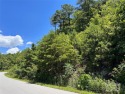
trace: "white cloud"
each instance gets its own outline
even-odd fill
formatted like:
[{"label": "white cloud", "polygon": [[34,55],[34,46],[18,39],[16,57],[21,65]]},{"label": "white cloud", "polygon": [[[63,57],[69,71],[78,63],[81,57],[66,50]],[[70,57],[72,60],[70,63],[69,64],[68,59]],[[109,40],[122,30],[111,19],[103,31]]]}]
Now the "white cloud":
[{"label": "white cloud", "polygon": [[30,41],[25,44],[30,45],[34,43]]},{"label": "white cloud", "polygon": [[6,51],[7,54],[11,53],[9,54],[14,54],[20,51],[19,48],[15,47],[13,48],[11,48]]},{"label": "white cloud", "polygon": [[23,44],[23,40],[21,36],[20,35],[12,36],[5,36],[1,34],[0,35],[0,47],[5,47],[9,48],[18,46]]}]

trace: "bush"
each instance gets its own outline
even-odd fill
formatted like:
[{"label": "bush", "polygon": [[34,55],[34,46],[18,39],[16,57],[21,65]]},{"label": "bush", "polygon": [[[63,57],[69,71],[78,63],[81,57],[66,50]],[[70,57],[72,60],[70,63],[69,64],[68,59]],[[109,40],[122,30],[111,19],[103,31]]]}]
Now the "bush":
[{"label": "bush", "polygon": [[121,85],[120,94],[125,94],[125,86]]},{"label": "bush", "polygon": [[108,94],[106,93],[111,94],[118,94],[118,93],[120,89],[120,85],[118,83],[118,85],[113,81],[107,80],[103,80],[99,78],[96,78],[90,81],[89,82],[89,90],[100,93],[103,93],[106,94],[104,93]]},{"label": "bush", "polygon": [[123,63],[118,66],[118,68],[114,68],[112,74],[112,75],[114,78],[116,80],[122,84],[125,84],[125,60]]},{"label": "bush", "polygon": [[76,71],[73,71],[73,73],[69,79],[68,81],[68,85],[72,87],[77,88],[78,87],[78,83],[80,74],[82,74],[84,72],[84,68],[83,67],[79,67],[74,70]]},{"label": "bush", "polygon": [[20,71],[20,68],[16,65],[14,65],[10,70],[9,68],[9,73],[8,74],[12,77],[18,78],[17,70],[18,71]]},{"label": "bush", "polygon": [[79,79],[78,84],[78,89],[85,90],[93,91],[98,93],[105,94],[118,94],[120,91],[120,85],[115,83],[114,81],[99,79],[101,78],[93,78],[88,74],[82,74]]},{"label": "bush", "polygon": [[89,81],[89,90],[97,92],[103,92],[105,89],[106,84],[102,79],[96,78],[94,79]]},{"label": "bush", "polygon": [[78,84],[78,89],[84,90],[88,89],[89,83],[90,80],[91,82],[92,78],[89,74],[82,74],[79,79]]}]

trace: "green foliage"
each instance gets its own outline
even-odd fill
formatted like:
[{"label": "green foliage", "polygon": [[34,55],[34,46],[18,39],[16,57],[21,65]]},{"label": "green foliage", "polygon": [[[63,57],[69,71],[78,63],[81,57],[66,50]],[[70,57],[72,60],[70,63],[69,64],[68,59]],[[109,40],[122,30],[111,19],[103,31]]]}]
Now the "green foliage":
[{"label": "green foliage", "polygon": [[[22,52],[17,54],[18,56],[14,59],[15,61],[12,61],[14,62],[16,63],[10,68],[9,73],[14,77],[21,78],[21,79],[25,78],[26,79],[35,80],[37,71],[38,69],[36,63],[36,52],[34,52],[35,50],[35,45],[33,44],[31,49],[26,49],[22,51]],[[11,64],[12,62],[11,60]]]},{"label": "green foliage", "polygon": [[9,70],[9,76],[10,74],[12,78],[13,77],[18,78],[19,77],[18,74],[19,76],[18,72],[21,71],[17,65],[15,65],[10,69]]},{"label": "green foliage", "polygon": [[123,84],[125,84],[125,62],[124,62],[117,67],[119,68],[114,68],[112,74],[113,77],[119,82]]},{"label": "green foliage", "polygon": [[[74,72],[74,68],[73,65],[69,64],[71,63],[67,63],[64,65],[65,71],[64,75],[65,81],[65,83],[67,79],[68,80]],[[68,82],[67,81],[67,83],[68,83]]]},{"label": "green foliage", "polygon": [[125,34],[124,30],[125,32],[124,28],[125,22],[124,23],[125,17],[125,12],[124,14],[125,9],[125,5],[124,7],[125,1],[124,0],[121,0],[115,4],[117,4],[117,9],[116,7],[117,11],[116,14],[117,16],[115,21],[114,22],[115,28],[114,32],[114,36],[112,38],[112,44],[113,50],[112,48],[111,53],[113,53],[113,58],[112,56],[113,60],[112,61],[114,64],[116,66],[122,62],[124,58],[125,48],[124,43],[125,45],[124,36],[125,38]]},{"label": "green foliage", "polygon": [[[123,59],[124,55],[124,41],[121,40],[119,42],[117,38],[118,35],[121,39],[122,36],[122,40],[123,38],[123,33],[121,37],[120,34],[119,35],[118,32],[116,36],[117,27],[118,28],[122,26],[117,22],[116,22],[117,18],[121,18],[117,16],[118,11],[117,8],[121,6],[118,5],[124,3],[122,2],[123,3],[116,1],[118,0],[108,0],[105,4],[100,7],[101,9],[98,14],[98,12],[97,12],[94,14],[89,23],[89,25],[84,31],[79,33],[75,36],[76,42],[76,46],[78,49],[82,58],[83,65],[87,65],[86,71],[89,72],[98,72],[100,73],[102,71],[107,70],[107,73],[103,74],[103,76],[108,75],[108,71],[110,71],[111,73],[112,68],[119,64]],[[77,11],[76,10],[76,15],[77,13],[82,13],[82,11]],[[116,23],[119,24],[121,26],[116,25]],[[122,42],[123,43],[118,44],[116,43]],[[84,3],[86,2],[82,2],[82,4]],[[81,14],[80,17],[82,17]],[[120,48],[118,48],[119,46]],[[120,8],[119,9],[120,11]],[[121,44],[121,47],[120,46]]]},{"label": "green foliage", "polygon": [[120,90],[120,86],[118,83],[118,85],[113,81],[107,80],[103,80],[99,78],[94,78],[96,79],[90,80],[89,85],[89,90],[100,93],[107,94],[107,93],[114,94],[118,94]]},{"label": "green foliage", "polygon": [[78,88],[84,90],[88,89],[90,79],[91,81],[92,79],[92,77],[88,74],[82,74],[79,79],[78,84]]},{"label": "green foliage", "polygon": [[123,85],[122,85],[120,90],[120,94],[125,94],[125,86]]},{"label": "green foliage", "polygon": [[4,55],[6,54],[0,54],[0,70],[7,70],[11,68],[15,63],[15,61],[18,54],[19,54],[18,52],[16,56],[16,54],[10,54]]},{"label": "green foliage", "polygon": [[[41,82],[67,86],[67,85],[84,90],[88,90],[104,94],[120,94],[119,93],[124,94],[125,74],[124,70],[125,66],[124,62],[122,62],[125,58],[125,40],[124,42],[125,34],[125,0],[78,0],[78,6],[79,7],[75,8],[71,5],[67,4],[61,6],[61,10],[57,10],[51,19],[51,23],[55,26],[55,32],[50,30],[50,33],[43,37],[36,45],[32,44],[31,48],[26,49],[21,52],[14,54],[0,54],[0,70],[5,70],[10,69],[9,73],[15,77],[23,79],[28,79],[34,81],[39,81]],[[96,77],[94,78],[89,75],[90,72]],[[114,79],[114,81],[111,80],[111,72]],[[101,75],[102,79],[98,78]],[[118,84],[114,83],[118,81]],[[119,83],[123,85],[121,87]],[[109,80],[102,80],[107,79]]]},{"label": "green foliage", "polygon": [[72,15],[74,11],[74,7],[73,6],[68,4],[65,4],[61,6],[61,10],[56,10],[55,14],[51,17],[51,22],[53,26],[54,24],[55,28],[55,32],[59,32],[57,33],[62,32],[63,32],[67,34],[67,33],[71,32],[71,26],[70,28],[71,22],[71,15]]},{"label": "green foliage", "polygon": [[94,91],[95,92],[105,94],[109,93],[110,94],[118,94],[120,91],[120,87],[119,83],[118,85],[113,81],[107,80],[103,80],[99,78],[95,77],[97,78],[93,78],[88,74],[82,74],[79,79],[78,86],[79,89],[86,90]]},{"label": "green foliage", "polygon": [[[80,77],[81,73],[84,73],[84,68],[83,67],[80,67],[78,64],[75,70],[72,71],[72,74],[68,80],[68,84],[69,86],[76,88],[78,87],[79,76]],[[79,67],[78,66],[79,66]]]},{"label": "green foliage", "polygon": [[[38,49],[40,49],[39,51],[39,55],[37,56],[41,56],[39,58],[39,64],[41,71],[39,72],[43,74],[41,76],[45,73],[49,73],[47,74],[51,76],[51,79],[54,79],[58,81],[63,79],[63,75],[67,74],[66,73],[65,71],[66,67],[65,69],[65,64],[67,64],[67,63],[72,65],[73,67],[74,65],[79,63],[79,58],[78,51],[72,46],[69,36],[64,34],[64,33],[57,35],[53,32],[51,32],[48,36],[44,37],[42,41],[40,43],[39,41]],[[48,44],[46,41],[48,41],[49,40]]]}]

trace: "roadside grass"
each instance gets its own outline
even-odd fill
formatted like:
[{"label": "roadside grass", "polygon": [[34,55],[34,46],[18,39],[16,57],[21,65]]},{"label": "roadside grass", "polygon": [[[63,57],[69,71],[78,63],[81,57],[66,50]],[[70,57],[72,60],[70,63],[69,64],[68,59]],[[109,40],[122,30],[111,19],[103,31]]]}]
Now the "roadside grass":
[{"label": "roadside grass", "polygon": [[67,86],[67,87],[60,86],[48,84],[40,83],[35,83],[42,86],[45,86],[54,88],[67,91],[74,92],[80,94],[96,94],[92,92],[78,90],[78,89]]},{"label": "roadside grass", "polygon": [[[34,84],[38,84],[36,85],[44,86],[57,89],[68,91],[73,92],[80,94],[96,94],[93,92],[85,91],[79,90],[75,88],[67,86],[68,87],[54,85],[42,83],[36,82],[33,83]],[[6,76],[10,78],[14,78],[13,79],[22,81],[30,83],[32,83],[31,81],[26,79],[21,79],[12,77],[12,76],[7,73],[5,73],[5,77]]]},{"label": "roadside grass", "polygon": [[0,70],[0,72],[8,72],[8,70]]}]

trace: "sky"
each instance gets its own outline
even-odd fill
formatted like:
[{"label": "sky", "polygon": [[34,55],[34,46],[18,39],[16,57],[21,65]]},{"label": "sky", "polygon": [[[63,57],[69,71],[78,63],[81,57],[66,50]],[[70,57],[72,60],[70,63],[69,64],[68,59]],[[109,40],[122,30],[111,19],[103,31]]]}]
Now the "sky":
[{"label": "sky", "polygon": [[42,39],[44,35],[48,34],[50,30],[54,29],[54,27],[50,24],[50,20],[51,16],[56,12],[54,11],[61,9],[61,5],[66,4],[70,4],[74,6],[76,5],[77,0],[0,0],[0,53],[6,54],[9,53],[15,53],[24,49],[31,46],[32,43],[36,43],[35,44]]}]

